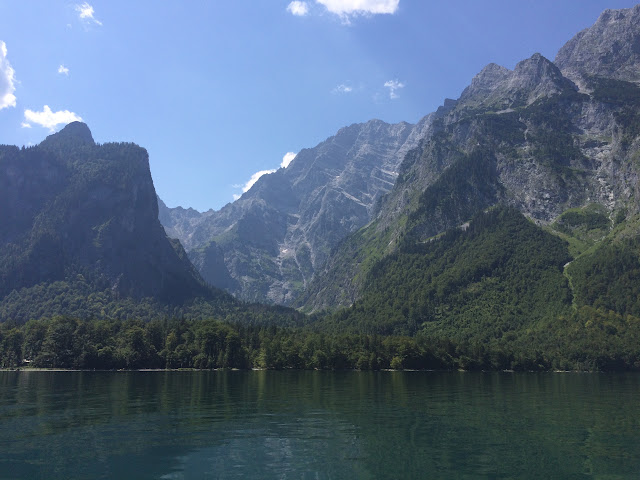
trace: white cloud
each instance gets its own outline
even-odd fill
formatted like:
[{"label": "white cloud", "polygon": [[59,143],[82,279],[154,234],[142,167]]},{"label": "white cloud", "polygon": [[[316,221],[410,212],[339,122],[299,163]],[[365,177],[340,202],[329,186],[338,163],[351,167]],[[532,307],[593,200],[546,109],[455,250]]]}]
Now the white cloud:
[{"label": "white cloud", "polygon": [[316,2],[322,4],[331,13],[338,15],[348,22],[348,17],[354,15],[392,14],[396,12],[399,4],[399,0],[316,0]]},{"label": "white cloud", "polygon": [[287,7],[287,11],[296,16],[306,16],[309,11],[308,5],[306,2],[294,0]]},{"label": "white cloud", "polygon": [[75,6],[75,10],[79,13],[79,18],[86,22],[92,22],[96,24],[101,26],[102,22],[98,20],[94,17],[94,13],[95,13],[94,9],[91,5],[85,2],[83,4]]},{"label": "white cloud", "polygon": [[400,82],[396,79],[397,80],[390,80],[386,82],[385,81],[384,87],[385,87],[389,88],[389,92],[391,100],[392,99],[394,99],[398,98],[398,93],[397,95],[396,90],[400,89],[405,87],[405,84]]},{"label": "white cloud", "polygon": [[53,112],[48,105],[44,105],[42,113],[26,109],[24,113],[26,122],[23,122],[22,127],[25,128],[30,128],[32,123],[40,125],[53,131],[57,125],[65,124],[65,125],[74,121],[82,121],[82,118],[73,112],[68,111],[68,110]]},{"label": "white cloud", "polygon": [[61,74],[67,75],[67,77],[69,73],[69,69],[63,65],[60,65],[58,69],[58,73]]},{"label": "white cloud", "polygon": [[14,81],[15,81],[14,75],[15,73],[7,59],[7,48],[5,42],[0,41],[0,110],[9,107],[15,107],[16,105],[15,89]]},{"label": "white cloud", "polygon": [[281,168],[287,168],[290,163],[295,158],[297,154],[293,152],[287,152],[283,157],[282,161],[280,165]]},{"label": "white cloud", "polygon": [[353,88],[350,86],[344,84],[340,84],[332,90],[332,93],[349,93],[353,91]]}]

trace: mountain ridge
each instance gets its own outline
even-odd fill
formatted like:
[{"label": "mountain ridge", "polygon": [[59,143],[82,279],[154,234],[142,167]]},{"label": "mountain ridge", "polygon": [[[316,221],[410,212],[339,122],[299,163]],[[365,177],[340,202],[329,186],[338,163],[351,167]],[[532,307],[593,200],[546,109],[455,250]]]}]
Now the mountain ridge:
[{"label": "mountain ridge", "polygon": [[[622,215],[629,217],[638,211],[637,194],[638,172],[633,159],[639,145],[636,110],[640,104],[636,85],[622,80],[586,76],[581,89],[554,64],[537,53],[511,70],[492,64],[484,68],[473,80],[449,112],[435,123],[431,132],[403,161],[396,184],[383,200],[381,209],[373,223],[351,237],[345,239],[295,305],[311,311],[348,307],[363,293],[369,273],[378,260],[392,253],[409,238],[421,242],[464,224],[475,214],[498,203],[514,207],[541,226],[550,224],[570,208],[585,208],[591,204],[602,205],[611,217]],[[635,17],[639,7],[615,13],[615,18]],[[637,33],[639,27],[633,22],[622,22]],[[627,37],[629,32],[614,30],[616,34]],[[608,32],[609,44],[615,43]],[[589,36],[587,31],[577,37]]]},{"label": "mountain ridge", "polygon": [[[490,63],[476,75],[457,100],[445,100],[443,107],[421,119],[421,128],[413,129],[387,169],[381,156],[376,170],[393,174],[369,180],[372,170],[362,170],[340,183],[356,151],[371,149],[371,138],[360,134],[364,125],[374,132],[379,120],[345,127],[315,148],[302,150],[289,168],[262,177],[242,198],[197,225],[198,245],[188,243],[187,250],[200,272],[207,268],[209,277],[218,274],[217,283],[235,294],[258,301],[281,302],[316,312],[349,306],[361,297],[375,265],[408,242],[424,242],[467,224],[474,215],[498,205],[513,207],[537,224],[568,240],[576,256],[592,244],[554,228],[570,212],[602,208],[607,218],[631,222],[638,210],[638,172],[633,159],[638,148],[637,79],[639,60],[636,50],[640,5],[629,9],[603,12],[593,26],[579,33],[560,49],[554,63],[538,53],[517,63],[513,70]],[[376,193],[363,201],[366,188],[357,182],[381,180]],[[404,122],[392,128],[406,129]]]}]

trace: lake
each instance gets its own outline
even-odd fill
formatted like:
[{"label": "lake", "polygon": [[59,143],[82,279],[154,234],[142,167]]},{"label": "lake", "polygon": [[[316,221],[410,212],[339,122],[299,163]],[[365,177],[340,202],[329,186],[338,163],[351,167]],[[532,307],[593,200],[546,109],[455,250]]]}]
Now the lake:
[{"label": "lake", "polygon": [[229,479],[235,478],[294,479],[599,478],[616,479],[640,477],[640,374],[411,372],[201,371],[147,372],[22,372],[0,372],[0,478]]}]

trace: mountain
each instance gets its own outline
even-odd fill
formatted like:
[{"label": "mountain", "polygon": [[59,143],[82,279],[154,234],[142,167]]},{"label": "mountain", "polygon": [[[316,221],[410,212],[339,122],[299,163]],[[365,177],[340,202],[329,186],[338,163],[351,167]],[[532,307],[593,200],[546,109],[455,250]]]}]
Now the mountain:
[{"label": "mountain", "polygon": [[192,208],[185,209],[181,207],[171,208],[167,207],[165,203],[157,196],[159,214],[157,215],[169,238],[181,239],[181,242],[187,243],[190,233],[205,219],[213,213],[213,209],[202,213]]},{"label": "mountain", "polygon": [[205,280],[246,300],[273,303],[288,304],[308,285],[317,268],[325,263],[332,249],[347,235],[368,223],[374,217],[381,196],[390,191],[396,179],[399,166],[406,153],[417,145],[420,139],[430,130],[433,119],[438,117],[440,113],[427,116],[415,125],[404,123],[392,125],[376,120],[343,128],[335,135],[313,148],[301,150],[288,167],[262,177],[238,200],[215,212],[211,211],[201,214],[189,209],[162,209],[160,218],[169,236],[179,239],[196,267]]},{"label": "mountain", "polygon": [[234,300],[221,292],[214,292],[206,285],[190,263],[179,242],[168,239],[158,219],[158,208],[146,150],[132,143],[95,144],[88,126],[74,121],[36,146],[22,149],[12,146],[0,146],[0,249],[0,319],[22,321],[35,317],[60,313],[105,316],[104,309],[115,312],[119,306],[153,302],[163,305],[179,305],[198,297],[229,303]]},{"label": "mountain", "polygon": [[[592,27],[582,31],[561,48],[554,62],[537,53],[517,64],[513,70],[492,63],[479,72],[457,100],[446,100],[444,105],[414,126],[406,124],[388,125],[376,120],[347,127],[312,149],[303,149],[289,167],[263,177],[242,198],[218,211],[201,213],[183,209],[168,209],[161,219],[169,236],[179,238],[199,272],[207,281],[247,300],[298,306],[312,312],[352,305],[363,294],[374,266],[410,239],[422,242],[466,223],[476,214],[497,204],[512,207],[547,230],[568,210],[590,211],[600,206],[613,227],[615,217],[632,223],[637,207],[638,172],[634,160],[637,149],[640,21],[640,6],[624,10],[606,10]],[[569,238],[576,254],[598,242]],[[572,236],[554,229],[556,235]]]},{"label": "mountain", "polygon": [[[640,30],[639,5],[631,9],[604,12],[593,27],[580,33],[560,50],[555,64],[537,53],[511,70],[492,64],[483,69],[446,114],[432,121],[431,129],[419,144],[404,157],[394,188],[382,199],[380,209],[370,224],[343,240],[295,304],[311,311],[353,306],[333,319],[340,328],[368,322],[369,331],[422,332],[465,332],[464,322],[475,322],[474,335],[507,317],[506,310],[524,311],[516,299],[524,293],[496,294],[507,291],[516,279],[535,274],[525,268],[514,278],[513,257],[497,257],[477,271],[453,270],[441,281],[416,251],[441,248],[445,232],[457,232],[461,242],[474,231],[469,222],[485,222],[478,216],[495,208],[507,208],[532,222],[532,235],[550,234],[565,242],[564,252],[546,266],[544,276],[554,274],[558,292],[570,290],[568,295],[560,295],[551,310],[544,307],[543,285],[531,283],[529,297],[537,300],[526,307],[548,312],[545,322],[581,307],[610,307],[618,315],[632,314],[634,300],[620,299],[619,288],[631,295],[635,290],[630,285],[640,279],[636,265],[639,257],[633,246],[640,230],[639,214],[640,89],[636,75],[640,68],[635,47]],[[511,252],[517,257],[547,250],[544,241],[536,246],[522,239]],[[454,243],[439,251],[453,268],[465,254]],[[490,245],[500,249],[506,240],[500,222],[516,214],[498,216]],[[506,322],[511,328],[540,325],[541,319],[526,323]],[[396,320],[392,322],[384,305],[397,305]],[[625,251],[625,262],[613,262],[619,251]],[[480,308],[475,300],[486,306],[495,301],[495,308]],[[612,259],[604,265],[599,257]],[[476,248],[469,237],[468,248]],[[396,326],[382,327],[390,322]]]}]

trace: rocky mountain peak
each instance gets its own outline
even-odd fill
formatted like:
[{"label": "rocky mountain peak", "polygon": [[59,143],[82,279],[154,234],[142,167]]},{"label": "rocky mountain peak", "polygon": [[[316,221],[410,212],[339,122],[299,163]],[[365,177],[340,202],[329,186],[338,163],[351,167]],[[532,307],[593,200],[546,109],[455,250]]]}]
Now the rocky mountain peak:
[{"label": "rocky mountain peak", "polygon": [[474,77],[470,85],[462,93],[458,103],[458,108],[485,109],[501,110],[531,104],[539,98],[545,96],[550,96],[568,90],[575,89],[574,83],[563,77],[561,72],[554,64],[539,53],[536,53],[529,58],[518,63],[513,71],[493,63],[488,65]]},{"label": "rocky mountain peak", "polygon": [[489,95],[505,80],[510,76],[511,71],[505,67],[492,63],[491,63],[486,66],[472,79],[471,83],[462,93],[459,100],[461,103],[471,99]]},{"label": "rocky mountain peak", "polygon": [[559,50],[554,63],[559,67],[564,75],[580,85],[584,84],[585,77],[592,76],[599,76],[640,83],[640,4],[632,8],[617,10],[605,10],[593,26],[582,31],[577,34]]},{"label": "rocky mountain peak", "polygon": [[529,58],[519,62],[514,69],[513,74],[518,77],[527,77],[527,80],[531,83],[538,83],[551,76],[559,78],[562,76],[560,71],[554,64],[539,53],[535,53]]},{"label": "rocky mountain peak", "polygon": [[514,91],[520,90],[527,93],[526,103],[529,104],[543,96],[548,96],[559,93],[563,91],[576,89],[572,82],[564,77],[558,67],[539,53],[536,53],[529,58],[518,63],[508,81],[509,86],[509,90]]},{"label": "rocky mountain peak", "polygon": [[45,146],[61,145],[69,143],[73,143],[77,145],[86,144],[91,145],[95,144],[92,134],[89,128],[85,123],[76,121],[68,124],[60,131],[48,136],[40,145]]}]

